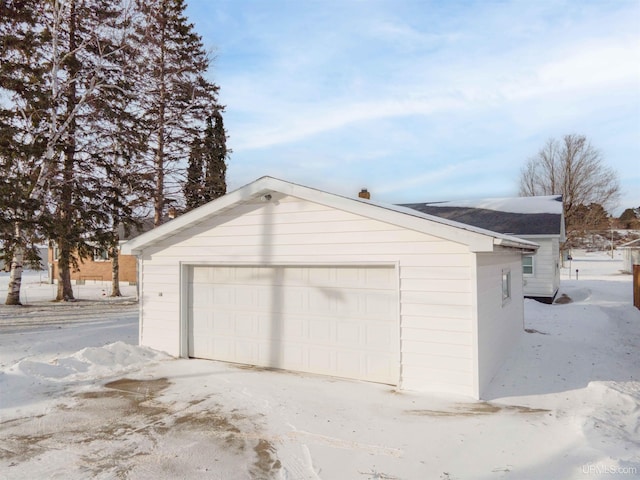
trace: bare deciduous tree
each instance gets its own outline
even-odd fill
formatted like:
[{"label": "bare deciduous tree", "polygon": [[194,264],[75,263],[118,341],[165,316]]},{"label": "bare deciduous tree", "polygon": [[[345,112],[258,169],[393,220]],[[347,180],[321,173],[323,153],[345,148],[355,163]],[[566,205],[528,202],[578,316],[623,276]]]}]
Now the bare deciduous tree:
[{"label": "bare deciduous tree", "polygon": [[601,153],[589,143],[585,136],[573,134],[564,136],[561,140],[550,139],[536,155],[528,160],[520,174],[520,196],[551,195],[563,195],[564,212],[568,232],[574,227],[575,213],[580,205],[598,204],[607,209],[614,207],[618,201],[620,190],[617,173],[611,168],[605,165]]}]

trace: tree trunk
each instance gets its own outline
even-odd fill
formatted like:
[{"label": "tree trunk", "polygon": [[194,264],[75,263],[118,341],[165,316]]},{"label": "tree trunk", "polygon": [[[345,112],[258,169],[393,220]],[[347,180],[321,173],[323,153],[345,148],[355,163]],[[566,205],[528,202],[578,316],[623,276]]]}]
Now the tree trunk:
[{"label": "tree trunk", "polygon": [[[14,250],[13,257],[11,263],[11,271],[9,280],[7,297],[5,304],[8,305],[21,305],[20,299],[20,295],[23,266],[23,250],[21,246],[17,245]],[[16,222],[15,231],[16,239],[20,240],[20,226]]]},{"label": "tree trunk", "polygon": [[121,297],[122,295],[120,290],[119,279],[119,254],[118,250],[117,243],[110,249],[110,254],[112,262],[112,288],[111,297]]},{"label": "tree trunk", "polygon": [[[73,113],[77,104],[77,91],[75,82],[71,82],[66,97],[67,116],[72,119],[69,121],[67,142],[64,148],[64,158],[59,210],[61,235],[58,240],[60,254],[58,262],[59,272],[59,281],[56,301],[62,300],[66,301],[74,299],[71,281],[71,261],[72,255],[70,243],[68,239],[73,228],[74,217],[73,194],[75,153],[76,145],[75,141],[77,124]],[[71,59],[69,73],[72,78],[78,78],[78,69],[75,52],[76,48],[76,19],[75,1],[71,0],[69,18],[69,50]]]},{"label": "tree trunk", "polygon": [[[160,46],[159,77],[159,94],[157,135],[158,135],[157,151],[155,160],[156,178],[154,201],[154,226],[158,226],[163,223],[163,212],[165,204],[164,189],[164,181],[165,167],[164,163],[165,135],[165,124],[166,100],[167,89],[165,75],[165,55],[166,43],[165,39],[166,33],[166,21],[163,20],[160,26],[161,30],[160,34],[161,40]],[[163,1],[161,5],[162,15],[166,20],[166,3]]]},{"label": "tree trunk", "polygon": [[71,281],[71,254],[69,242],[64,238],[60,238],[58,241],[59,254],[58,265],[58,283],[56,300],[61,301],[66,301],[73,300],[74,296]]}]

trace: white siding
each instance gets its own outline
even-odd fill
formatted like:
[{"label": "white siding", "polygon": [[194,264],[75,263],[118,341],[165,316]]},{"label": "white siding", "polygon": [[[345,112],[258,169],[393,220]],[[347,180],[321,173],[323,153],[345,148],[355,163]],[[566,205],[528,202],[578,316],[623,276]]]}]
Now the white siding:
[{"label": "white siding", "polygon": [[640,247],[622,247],[623,263],[623,267],[622,271],[625,273],[633,273],[633,265],[640,264]]},{"label": "white siding", "polygon": [[[506,357],[516,344],[524,327],[523,296],[521,277],[521,257],[519,253],[506,252],[502,254],[477,254],[477,278],[478,310],[477,341],[478,361],[478,396],[482,397],[483,391],[497,372]],[[504,270],[509,270],[511,274],[511,298],[503,302],[501,281]]]},{"label": "white siding", "polygon": [[243,204],[161,242],[157,245],[144,251],[142,274],[142,325],[141,343],[177,356],[181,354],[180,343],[180,262],[195,264],[321,264],[332,265],[377,262],[397,265],[400,295],[401,386],[406,389],[443,391],[474,395],[472,322],[473,298],[472,263],[475,259],[466,246],[310,202],[274,194],[272,201]]},{"label": "white siding", "polygon": [[534,275],[524,275],[523,279],[524,285],[524,295],[534,297],[552,297],[558,290],[560,281],[559,272],[559,264],[560,258],[559,241],[558,237],[521,236],[521,238],[538,243],[540,247],[533,258],[534,264]]}]

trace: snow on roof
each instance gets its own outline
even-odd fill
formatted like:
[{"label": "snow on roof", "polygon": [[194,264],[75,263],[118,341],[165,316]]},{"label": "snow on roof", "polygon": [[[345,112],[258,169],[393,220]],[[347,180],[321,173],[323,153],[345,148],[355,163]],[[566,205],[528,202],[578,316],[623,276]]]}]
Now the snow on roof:
[{"label": "snow on roof", "polygon": [[474,208],[513,213],[532,214],[542,213],[557,214],[562,214],[562,197],[558,195],[552,195],[548,196],[516,197],[492,198],[469,200],[464,200],[437,202],[427,202],[426,205],[437,207],[463,207]]}]

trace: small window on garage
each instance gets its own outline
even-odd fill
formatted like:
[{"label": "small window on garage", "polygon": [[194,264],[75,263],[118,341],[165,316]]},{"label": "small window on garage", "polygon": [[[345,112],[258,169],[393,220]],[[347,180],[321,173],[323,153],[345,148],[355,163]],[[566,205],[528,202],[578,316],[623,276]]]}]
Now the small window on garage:
[{"label": "small window on garage", "polygon": [[502,298],[503,304],[507,302],[511,297],[511,274],[510,270],[502,270]]},{"label": "small window on garage", "polygon": [[527,256],[523,256],[522,259],[523,274],[526,275],[534,275],[534,261],[533,256],[529,255]]}]

